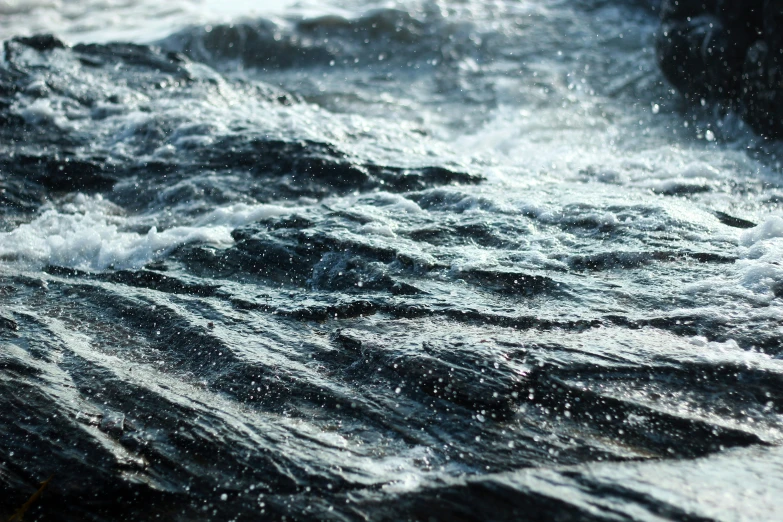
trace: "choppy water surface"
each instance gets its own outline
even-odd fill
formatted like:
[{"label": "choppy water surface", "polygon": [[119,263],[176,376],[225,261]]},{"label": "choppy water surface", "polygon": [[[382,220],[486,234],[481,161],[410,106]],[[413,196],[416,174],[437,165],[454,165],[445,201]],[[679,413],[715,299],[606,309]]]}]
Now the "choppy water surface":
[{"label": "choppy water surface", "polygon": [[[53,474],[49,487],[26,516],[43,520],[473,519],[586,520],[773,520],[781,517],[783,369],[781,335],[783,285],[780,146],[754,138],[733,115],[684,109],[658,72],[652,45],[657,15],[646,1],[522,1],[374,4],[276,4],[257,13],[202,4],[105,3],[103,12],[68,2],[2,3],[4,52],[0,65],[0,391],[0,508],[11,514]],[[66,45],[47,37],[9,39],[42,31],[60,32]],[[102,43],[116,38],[133,39],[138,44]],[[146,28],[139,12],[156,19]]]}]

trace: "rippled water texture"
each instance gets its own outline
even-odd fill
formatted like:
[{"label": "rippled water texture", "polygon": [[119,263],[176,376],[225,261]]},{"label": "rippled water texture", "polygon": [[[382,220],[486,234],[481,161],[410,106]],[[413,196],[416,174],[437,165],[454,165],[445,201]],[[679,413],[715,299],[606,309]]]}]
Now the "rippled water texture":
[{"label": "rippled water texture", "polygon": [[[213,3],[103,3],[41,2],[1,2],[3,47],[0,78],[0,515],[9,516],[52,477],[25,520],[605,520],[775,520],[782,517],[783,288],[780,145],[755,138],[736,116],[705,107],[686,109],[658,72],[653,47],[658,15],[645,1],[402,2],[394,5],[279,4],[219,12]],[[49,30],[64,37],[18,37]],[[137,43],[101,43],[120,37]]]}]

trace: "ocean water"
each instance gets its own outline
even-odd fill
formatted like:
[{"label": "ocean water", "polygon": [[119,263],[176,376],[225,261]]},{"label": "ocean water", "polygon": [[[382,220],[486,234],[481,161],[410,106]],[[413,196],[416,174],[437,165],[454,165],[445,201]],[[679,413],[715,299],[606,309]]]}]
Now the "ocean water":
[{"label": "ocean water", "polygon": [[781,145],[755,136],[736,116],[710,106],[687,107],[661,76],[655,59],[656,2],[641,0],[402,1],[398,2],[64,0],[0,0],[0,391],[0,516],[9,516],[52,477],[24,516],[35,520],[773,520],[783,517],[779,494],[783,481],[783,346],[783,235]]}]

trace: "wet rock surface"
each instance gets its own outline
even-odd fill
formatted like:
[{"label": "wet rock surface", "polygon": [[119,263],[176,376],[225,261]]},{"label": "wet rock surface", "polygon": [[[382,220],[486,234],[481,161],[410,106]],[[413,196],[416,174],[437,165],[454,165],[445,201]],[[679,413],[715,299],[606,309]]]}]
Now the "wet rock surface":
[{"label": "wet rock surface", "polygon": [[783,5],[775,0],[756,0],[747,2],[687,0],[663,0],[661,7],[662,26],[657,38],[657,49],[662,69],[667,78],[692,104],[705,100],[720,103],[741,113],[743,118],[759,133],[774,138],[783,138],[783,113],[779,110],[783,99],[783,53],[783,31]]}]

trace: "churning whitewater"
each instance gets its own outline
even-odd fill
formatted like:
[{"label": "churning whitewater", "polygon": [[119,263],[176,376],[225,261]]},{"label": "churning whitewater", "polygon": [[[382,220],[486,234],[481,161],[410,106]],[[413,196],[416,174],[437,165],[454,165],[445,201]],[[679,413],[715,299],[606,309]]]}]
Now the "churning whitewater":
[{"label": "churning whitewater", "polygon": [[739,116],[706,103],[689,107],[665,80],[656,61],[657,2],[640,0],[351,2],[338,7],[322,3],[235,4],[223,11],[217,2],[93,2],[0,0],[0,452],[0,516],[9,517],[51,479],[24,515],[31,520],[726,520],[773,520],[783,517],[779,494],[783,485],[783,282],[782,145],[754,134]]}]

